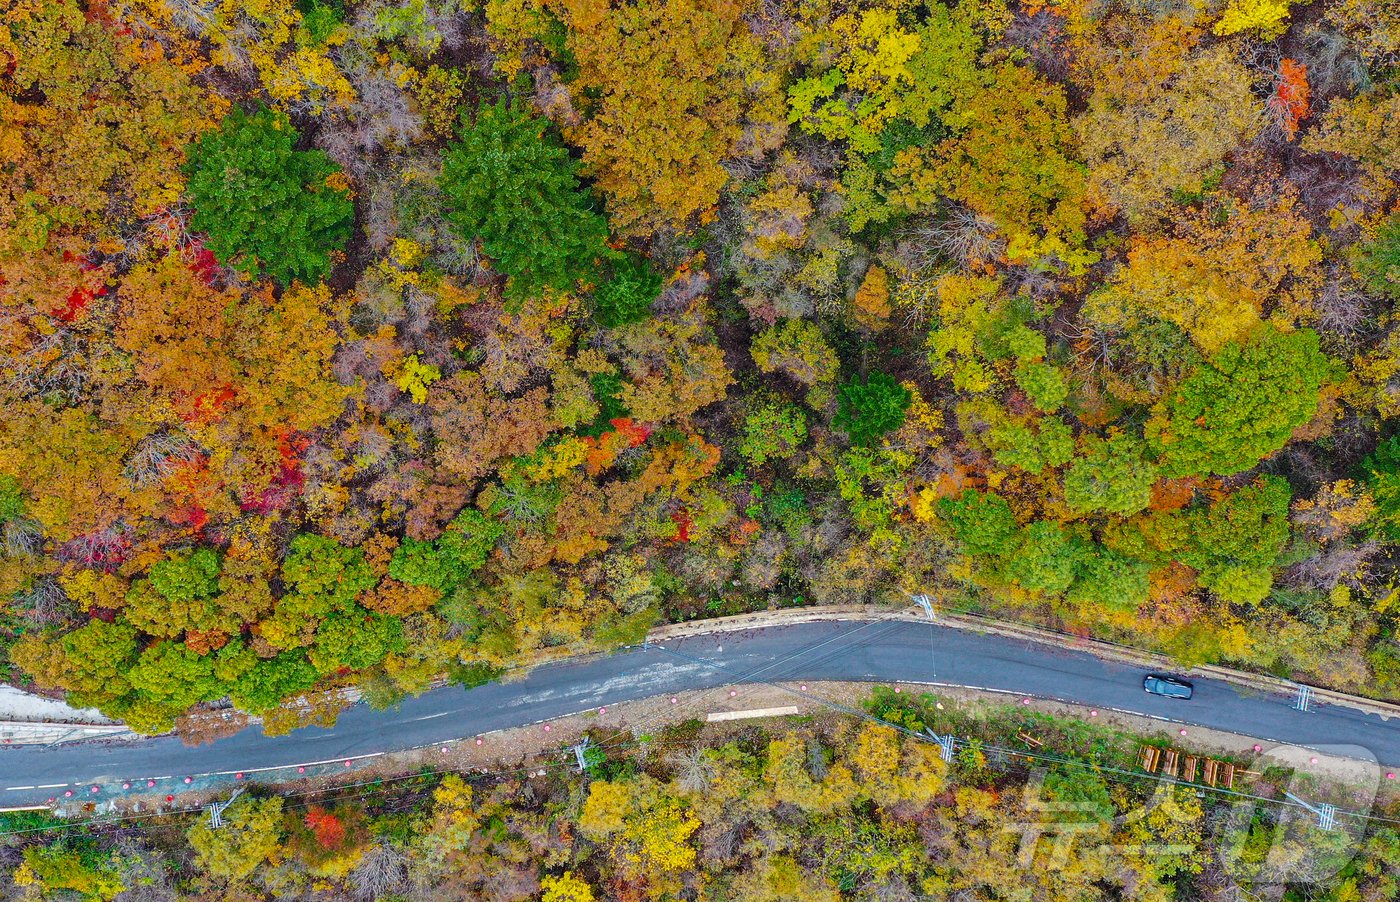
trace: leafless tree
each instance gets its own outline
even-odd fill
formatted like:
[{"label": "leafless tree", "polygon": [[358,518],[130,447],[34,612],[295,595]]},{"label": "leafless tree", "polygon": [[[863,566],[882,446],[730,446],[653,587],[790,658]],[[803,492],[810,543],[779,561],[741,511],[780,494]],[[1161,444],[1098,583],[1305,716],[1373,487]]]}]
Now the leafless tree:
[{"label": "leafless tree", "polygon": [[1358,584],[1363,575],[1367,565],[1381,549],[1378,543],[1369,541],[1353,545],[1345,543],[1335,543],[1309,558],[1287,569],[1284,576],[1285,582],[1291,586],[1329,591],[1341,583]]},{"label": "leafless tree", "polygon": [[180,29],[196,36],[206,36],[215,23],[218,4],[215,0],[165,0],[164,4],[171,16],[171,23]]},{"label": "leafless tree", "polygon": [[540,892],[539,879],[536,869],[532,866],[523,867],[506,867],[492,874],[486,884],[484,898],[493,902],[522,902],[535,897]]},{"label": "leafless tree", "polygon": [[138,442],[124,464],[123,476],[135,486],[144,486],[162,480],[173,473],[182,464],[189,464],[198,460],[202,453],[201,447],[189,436],[179,432],[161,431],[147,436]]},{"label": "leafless tree", "polygon": [[[997,234],[995,225],[989,218],[959,206],[942,222],[930,223],[912,230],[910,237],[916,246],[921,245],[925,248],[924,254],[941,254],[956,261],[965,263],[977,260],[993,259],[1001,255],[1003,241]],[[929,256],[926,261],[930,264],[935,260]]]},{"label": "leafless tree", "polygon": [[60,561],[77,563],[83,566],[113,570],[124,558],[129,549],[129,539],[120,528],[111,527],[101,529],[79,536],[64,543],[56,550],[55,557]]},{"label": "leafless tree", "polygon": [[702,825],[698,838],[702,856],[705,861],[715,864],[724,864],[732,861],[739,849],[745,822],[731,823],[721,821]]},{"label": "leafless tree", "polygon": [[571,94],[566,84],[561,80],[555,67],[548,65],[537,68],[533,74],[534,86],[534,103],[541,113],[564,128],[577,127],[582,121],[582,117],[574,107]]},{"label": "leafless tree", "polygon": [[88,373],[81,364],[85,355],[70,330],[60,329],[35,339],[24,354],[9,356],[4,360],[5,368],[11,375],[5,388],[17,396],[34,398],[57,395],[71,401],[79,401],[88,382]]},{"label": "leafless tree", "polygon": [[40,625],[52,625],[64,623],[72,615],[74,608],[69,598],[56,579],[47,577],[37,581],[30,590],[17,597],[17,606],[27,620]]},{"label": "leafless tree", "polygon": [[874,882],[860,891],[856,897],[869,902],[917,902],[919,896],[913,892],[904,878],[898,875],[892,875]]},{"label": "leafless tree", "polygon": [[1371,317],[1372,305],[1370,300],[1338,266],[1334,266],[1314,305],[1318,315],[1318,324],[1323,330],[1343,338],[1348,338],[1363,330]]},{"label": "leafless tree", "polygon": [[122,863],[122,881],[126,888],[113,898],[113,902],[173,902],[178,896],[170,884],[170,871],[162,857],[130,837],[123,836],[116,839],[114,843],[115,859]]},{"label": "leafless tree", "polygon": [[43,530],[39,523],[24,517],[15,517],[5,522],[3,528],[3,544],[0,544],[0,550],[4,556],[12,558],[38,554],[43,548]]},{"label": "leafless tree", "polygon": [[348,884],[352,897],[363,902],[373,902],[381,898],[401,892],[407,883],[407,873],[404,854],[395,846],[387,844],[377,844],[362,857],[360,863],[348,874]]},{"label": "leafless tree", "polygon": [[688,792],[701,793],[707,791],[717,775],[714,763],[704,748],[694,747],[671,755],[667,760],[673,769],[677,785]]},{"label": "leafless tree", "polygon": [[321,126],[316,135],[316,143],[357,181],[364,179],[381,149],[387,147],[406,148],[422,134],[422,122],[406,93],[374,59],[369,47],[351,41],[336,52],[337,62],[355,89],[357,97],[353,104],[328,106],[321,115]]},{"label": "leafless tree", "polygon": [[1308,49],[1303,60],[1308,66],[1308,78],[1315,99],[1320,99],[1349,92],[1368,83],[1369,79],[1364,59],[1356,51],[1354,44],[1342,33],[1323,27],[1315,26],[1303,36],[1303,45]]},{"label": "leafless tree", "polygon": [[780,575],[787,542],[783,534],[775,530],[766,530],[758,538],[744,556],[742,568],[742,576],[745,583],[751,588],[764,590],[771,589],[777,582]]},{"label": "leafless tree", "polygon": [[1063,45],[1065,36],[1061,17],[1052,14],[1046,10],[1042,10],[1031,16],[1020,15],[1016,17],[1006,29],[1002,43],[1025,50],[1038,71],[1050,79],[1063,82],[1070,74],[1070,55],[1065,52]]}]

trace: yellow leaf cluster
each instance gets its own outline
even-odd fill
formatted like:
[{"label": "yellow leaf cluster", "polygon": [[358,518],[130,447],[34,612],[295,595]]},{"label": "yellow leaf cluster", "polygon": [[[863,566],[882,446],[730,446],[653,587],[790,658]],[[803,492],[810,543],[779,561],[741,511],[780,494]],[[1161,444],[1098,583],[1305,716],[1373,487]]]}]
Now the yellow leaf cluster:
[{"label": "yellow leaf cluster", "polygon": [[985,332],[988,324],[1000,311],[1002,304],[996,300],[1001,287],[1000,279],[953,272],[938,278],[937,287],[939,325],[931,331],[927,340],[930,364],[935,376],[951,376],[955,387],[960,391],[974,393],[986,391],[997,383],[993,370],[981,361],[977,346],[977,337]]},{"label": "yellow leaf cluster", "polygon": [[1231,0],[1224,12],[1212,29],[1216,35],[1224,36],[1246,31],[1257,33],[1262,38],[1267,40],[1279,36],[1286,30],[1289,11],[1295,0]]},{"label": "yellow leaf cluster", "polygon": [[1182,328],[1204,352],[1214,353],[1230,342],[1241,342],[1273,312],[1272,319],[1286,326],[1304,313],[1319,282],[1320,246],[1312,239],[1310,223],[1296,211],[1293,197],[1282,195],[1268,204],[1235,208],[1235,203],[1222,199],[1224,220],[1206,213],[1194,219],[1181,237],[1158,236],[1137,238],[1128,254],[1128,263],[1117,272],[1109,286],[1090,297],[1084,315],[1104,325],[1129,328],[1147,318],[1163,319]]},{"label": "yellow leaf cluster", "polygon": [[559,478],[584,463],[587,457],[589,444],[577,436],[568,436],[553,447],[540,459],[526,466],[523,473],[534,482],[544,482]]},{"label": "yellow leaf cluster", "polygon": [[328,46],[345,42],[344,30],[329,37],[325,44],[314,43],[303,25],[303,17],[294,0],[223,0],[216,9],[208,34],[214,45],[213,58],[216,63],[237,70],[252,65],[270,95],[280,102],[302,101],[311,112],[321,112],[329,105],[349,105],[357,98],[353,87],[328,54]]},{"label": "yellow leaf cluster", "polygon": [[541,879],[541,888],[543,892],[540,902],[594,902],[595,897],[589,884],[569,871],[559,876],[546,876]]},{"label": "yellow leaf cluster", "polygon": [[890,298],[890,281],[886,270],[881,265],[871,265],[855,295],[854,302],[857,322],[867,330],[878,331],[887,326],[892,310]]},{"label": "yellow leaf cluster", "polygon": [[[593,106],[593,116],[566,134],[583,148],[584,166],[606,197],[613,228],[626,234],[646,234],[665,227],[682,225],[693,216],[708,214],[729,177],[719,162],[730,154],[743,134],[742,119],[752,104],[744,83],[753,80],[736,61],[764,62],[764,56],[746,51],[755,40],[748,28],[741,26],[743,7],[739,0],[646,0],[617,7],[586,0],[557,0],[557,10],[569,25],[569,47],[579,63],[579,77],[569,86],[577,107]],[[778,80],[753,82],[773,94],[779,91]]]},{"label": "yellow leaf cluster", "polygon": [[425,404],[428,397],[428,387],[442,377],[441,369],[436,366],[423,363],[419,354],[415,353],[404,358],[399,366],[395,380],[396,386],[402,391],[409,393],[414,403]]}]

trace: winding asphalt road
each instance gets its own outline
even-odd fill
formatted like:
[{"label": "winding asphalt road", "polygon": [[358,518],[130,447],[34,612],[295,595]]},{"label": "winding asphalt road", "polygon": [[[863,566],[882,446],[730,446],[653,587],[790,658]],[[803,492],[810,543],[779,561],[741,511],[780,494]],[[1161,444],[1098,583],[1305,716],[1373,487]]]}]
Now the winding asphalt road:
[{"label": "winding asphalt road", "polygon": [[176,738],[0,749],[0,807],[42,803],[69,790],[84,799],[94,783],[103,787],[93,798],[110,798],[125,780],[143,792],[152,778],[161,791],[176,792],[190,775],[196,787],[232,780],[233,773],[329,762],[430,745],[552,719],[605,705],[683,691],[766,681],[837,680],[934,683],[1003,691],[1156,717],[1275,741],[1320,748],[1346,743],[1367,749],[1383,764],[1400,766],[1400,724],[1340,705],[1300,713],[1283,695],[1243,694],[1230,683],[1195,678],[1196,698],[1185,702],[1148,696],[1141,688],[1143,671],[1072,650],[915,622],[878,620],[812,622],[687,638],[534,669],[524,679],[466,690],[451,685],[405,700],[397,710],[379,712],[359,704],[344,712],[333,729],[311,727],[270,739],[254,728],[202,747],[185,747]]}]

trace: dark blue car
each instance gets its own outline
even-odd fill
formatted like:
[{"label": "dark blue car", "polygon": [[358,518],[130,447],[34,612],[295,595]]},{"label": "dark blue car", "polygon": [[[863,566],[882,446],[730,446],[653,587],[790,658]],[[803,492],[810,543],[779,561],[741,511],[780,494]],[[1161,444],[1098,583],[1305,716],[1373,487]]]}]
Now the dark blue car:
[{"label": "dark blue car", "polygon": [[1186,700],[1191,698],[1193,694],[1193,685],[1188,681],[1167,675],[1155,674],[1149,674],[1144,678],[1143,687],[1149,693],[1165,697]]}]

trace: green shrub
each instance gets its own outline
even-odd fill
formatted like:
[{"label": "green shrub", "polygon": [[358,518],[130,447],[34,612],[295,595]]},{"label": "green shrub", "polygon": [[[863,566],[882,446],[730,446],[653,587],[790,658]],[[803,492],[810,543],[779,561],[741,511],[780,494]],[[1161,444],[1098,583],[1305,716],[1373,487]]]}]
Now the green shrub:
[{"label": "green shrub", "polygon": [[345,21],[345,0],[297,0],[297,6],[302,15],[304,27],[313,44],[324,44]]},{"label": "green shrub", "polygon": [[976,555],[998,555],[1007,551],[1017,530],[1017,523],[1008,503],[998,495],[968,490],[955,498],[943,498],[938,503],[939,511],[948,521],[956,538],[962,542],[968,553]]},{"label": "green shrub", "polygon": [[1017,383],[1040,411],[1050,414],[1062,407],[1068,396],[1068,386],[1061,372],[1055,366],[1042,362],[1023,362],[1017,365],[1014,375]]},{"label": "green shrub", "polygon": [[875,372],[865,382],[855,379],[840,386],[838,397],[838,412],[833,425],[847,432],[854,444],[866,444],[900,427],[912,400],[911,392],[885,373]]},{"label": "green shrub", "polygon": [[1158,403],[1146,428],[1148,443],[1160,457],[1159,463],[1167,476],[1231,475],[1253,467],[1260,459],[1284,447],[1294,430],[1311,419],[1317,409],[1321,386],[1332,374],[1332,364],[1322,352],[1317,334],[1306,328],[1285,334],[1270,327],[1245,346],[1229,344]]},{"label": "green shrub", "polygon": [[406,537],[394,553],[389,564],[389,575],[404,583],[430,587],[446,594],[461,585],[482,566],[504,530],[501,525],[474,508],[468,508],[458,515],[438,539],[429,542]]},{"label": "green shrub", "polygon": [[741,455],[756,466],[761,466],[770,458],[786,458],[792,456],[807,439],[807,425],[805,413],[796,406],[779,402],[762,403],[746,416],[739,447]]},{"label": "green shrub", "polygon": [[298,133],[283,113],[262,109],[250,115],[235,109],[216,130],[205,134],[188,149],[188,189],[195,211],[191,224],[194,230],[208,233],[206,244],[219,260],[253,277],[265,273],[284,286],[295,279],[312,282],[325,278],[330,272],[332,253],[341,249],[351,235],[354,211],[347,187],[334,178],[341,171],[323,151],[295,151]]},{"label": "green shrub", "polygon": [[17,480],[12,476],[5,474],[0,474],[0,524],[23,516],[26,509],[22,490]]},{"label": "green shrub", "polygon": [[219,591],[220,558],[216,551],[205,546],[183,554],[174,553],[150,567],[149,578],[152,587],[164,598],[171,601],[182,601],[211,597]]},{"label": "green shrub", "polygon": [[1021,530],[1019,547],[1005,559],[1005,574],[1025,589],[1059,595],[1073,584],[1080,560],[1081,544],[1076,537],[1066,532],[1059,524],[1048,521],[1038,521]]},{"label": "green shrub", "polygon": [[287,585],[302,595],[324,600],[326,608],[346,608],[362,593],[375,586],[377,579],[366,561],[362,549],[347,547],[331,538],[311,533],[295,536],[283,562],[282,576]]},{"label": "green shrub", "polygon": [[464,113],[457,140],[444,153],[441,187],[448,200],[447,221],[467,241],[479,239],[485,252],[510,279],[509,292],[521,298],[544,288],[572,290],[580,279],[595,273],[595,260],[606,252],[607,222],[595,212],[589,195],[579,186],[578,166],[563,145],[548,132],[548,123],[502,101],[479,109],[473,122]]},{"label": "green shrub", "polygon": [[1359,248],[1355,261],[1355,269],[1371,290],[1395,298],[1400,298],[1400,214],[1396,214],[1380,227],[1372,239]]},{"label": "green shrub", "polygon": [[611,276],[594,291],[595,317],[601,326],[612,328],[645,320],[650,316],[652,305],[661,292],[665,280],[646,260],[630,254],[620,255],[613,265]]},{"label": "green shrub", "polygon": [[1362,466],[1370,493],[1376,505],[1375,520],[1389,538],[1400,538],[1400,434],[1380,443],[1374,452],[1365,459]]},{"label": "green shrub", "polygon": [[995,461],[1002,466],[1016,466],[1028,472],[1038,473],[1047,468],[1061,466],[1073,456],[1074,445],[1072,431],[1068,425],[1057,417],[1046,417],[1031,425],[1011,422],[997,425],[988,430],[987,436]]},{"label": "green shrub", "polygon": [[1135,559],[1095,546],[1081,554],[1075,581],[1067,594],[1068,601],[1097,604],[1112,609],[1131,611],[1147,600],[1149,593],[1148,565]]},{"label": "green shrub", "polygon": [[251,670],[241,676],[229,689],[229,697],[239,709],[257,715],[273,710],[284,698],[311,688],[316,683],[318,676],[316,670],[301,652],[288,652],[267,660],[259,660]]},{"label": "green shrub", "polygon": [[1087,443],[1086,453],[1074,461],[1066,472],[1064,480],[1065,498],[1071,508],[1080,513],[1104,511],[1121,516],[1129,516],[1146,508],[1150,502],[1151,489],[1158,475],[1156,467],[1144,459],[1142,443],[1125,434],[1106,440],[1092,440]]}]

